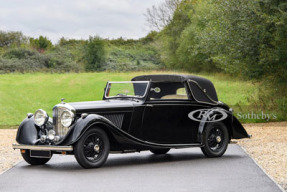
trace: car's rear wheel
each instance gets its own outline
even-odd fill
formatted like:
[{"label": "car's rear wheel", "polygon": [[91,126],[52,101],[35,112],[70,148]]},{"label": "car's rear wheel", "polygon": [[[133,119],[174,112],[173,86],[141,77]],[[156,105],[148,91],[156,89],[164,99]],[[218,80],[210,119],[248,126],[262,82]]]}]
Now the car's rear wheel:
[{"label": "car's rear wheel", "polygon": [[74,147],[74,151],[75,157],[78,163],[84,168],[98,168],[102,166],[106,161],[109,154],[110,147],[109,140],[107,134],[101,129],[97,128],[93,128],[84,133],[84,134],[81,138],[75,145]]},{"label": "car's rear wheel", "polygon": [[22,156],[24,160],[28,163],[32,165],[43,165],[47,163],[51,158],[52,157],[48,158],[40,158],[30,157],[30,150],[25,150],[25,152],[20,154],[22,155]]},{"label": "car's rear wheel", "polygon": [[165,154],[171,149],[167,148],[165,149],[151,149],[150,151],[154,154],[158,155]]},{"label": "car's rear wheel", "polygon": [[214,122],[216,123],[212,123],[208,124],[203,133],[203,144],[204,146],[200,148],[206,157],[221,157],[225,152],[228,146],[229,138],[228,130],[224,124],[220,122]]}]

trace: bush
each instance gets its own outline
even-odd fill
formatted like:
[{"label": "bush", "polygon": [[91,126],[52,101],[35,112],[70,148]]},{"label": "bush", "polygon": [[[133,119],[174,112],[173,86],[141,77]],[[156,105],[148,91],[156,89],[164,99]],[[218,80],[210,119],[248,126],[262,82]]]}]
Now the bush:
[{"label": "bush", "polygon": [[35,60],[29,59],[20,60],[15,58],[11,59],[0,58],[0,73],[4,73],[19,72],[23,73],[26,72],[35,72],[40,71],[44,68],[42,64]]},{"label": "bush", "polygon": [[158,65],[154,65],[153,63],[137,60],[133,62],[129,61],[125,62],[120,62],[113,60],[111,60],[107,62],[103,68],[103,70],[110,71],[131,71],[152,70],[156,70],[161,69],[162,66]]},{"label": "bush", "polygon": [[58,72],[67,72],[71,71],[78,72],[83,71],[83,67],[77,63],[76,63],[74,55],[69,51],[65,49],[58,47],[60,48],[57,48],[52,52],[46,55],[49,59],[49,68],[53,68],[54,69]]},{"label": "bush", "polygon": [[73,71],[77,72],[82,70],[82,67],[76,63],[73,59],[72,55],[62,50],[48,54],[42,54],[32,50],[22,49],[11,49],[3,54],[3,56],[0,60],[0,73],[19,72],[23,73],[26,72],[51,71],[56,72],[66,72]]},{"label": "bush", "polygon": [[20,49],[11,49],[6,52],[3,54],[3,58],[10,59],[25,59],[33,57],[36,57],[40,55],[39,53],[33,50],[31,50],[19,48]]}]

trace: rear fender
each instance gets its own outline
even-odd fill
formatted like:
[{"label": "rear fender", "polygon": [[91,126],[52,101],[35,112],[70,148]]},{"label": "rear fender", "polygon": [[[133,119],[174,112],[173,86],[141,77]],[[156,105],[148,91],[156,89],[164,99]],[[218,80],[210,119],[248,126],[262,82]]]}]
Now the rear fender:
[{"label": "rear fender", "polygon": [[251,138],[251,134],[250,136],[239,121],[235,116],[233,116],[233,120],[231,125],[232,129],[232,134],[233,132],[232,137],[234,139],[250,138]]},{"label": "rear fender", "polygon": [[228,130],[229,135],[230,139],[235,139],[250,138],[250,134],[249,136],[246,131],[242,125],[239,121],[235,116],[233,116],[232,112],[229,111],[221,108],[215,108],[211,109],[206,117],[203,117],[199,125],[198,132],[198,142],[202,143],[203,134],[204,130],[207,125],[208,124],[213,122],[207,119],[207,116],[213,116],[215,114],[222,114],[222,112],[226,114],[227,114],[226,118],[220,121],[218,121],[224,123]]}]

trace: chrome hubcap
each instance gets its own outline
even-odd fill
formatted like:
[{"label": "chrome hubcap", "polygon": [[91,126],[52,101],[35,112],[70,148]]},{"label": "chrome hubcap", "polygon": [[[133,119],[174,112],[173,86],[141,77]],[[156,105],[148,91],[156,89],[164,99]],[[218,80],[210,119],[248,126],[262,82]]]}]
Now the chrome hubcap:
[{"label": "chrome hubcap", "polygon": [[216,137],[216,142],[219,143],[221,142],[221,137],[219,136]]},{"label": "chrome hubcap", "polygon": [[98,153],[99,153],[100,149],[100,147],[97,143],[94,147],[94,151]]}]

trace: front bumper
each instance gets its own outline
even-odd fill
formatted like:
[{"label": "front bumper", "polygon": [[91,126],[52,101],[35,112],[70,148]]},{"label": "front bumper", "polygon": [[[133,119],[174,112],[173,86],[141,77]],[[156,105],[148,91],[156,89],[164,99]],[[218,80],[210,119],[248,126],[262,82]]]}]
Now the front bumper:
[{"label": "front bumper", "polygon": [[44,151],[60,151],[58,152],[67,151],[73,151],[73,147],[71,146],[59,146],[43,145],[24,145],[18,144],[14,144],[12,145],[13,149],[23,149],[27,150]]}]

